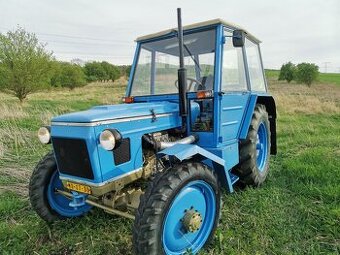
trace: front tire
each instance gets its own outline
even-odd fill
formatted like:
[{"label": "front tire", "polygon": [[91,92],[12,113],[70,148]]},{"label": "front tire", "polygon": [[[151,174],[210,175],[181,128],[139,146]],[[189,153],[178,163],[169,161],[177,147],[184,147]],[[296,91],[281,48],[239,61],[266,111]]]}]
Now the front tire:
[{"label": "front tire", "polygon": [[220,187],[216,176],[213,171],[205,165],[198,163],[182,163],[174,168],[158,175],[150,184],[141,198],[141,202],[137,211],[133,232],[133,242],[135,254],[141,255],[166,254],[182,254],[186,252],[193,254],[197,253],[203,246],[209,242],[212,237],[218,222],[220,207]]},{"label": "front tire", "polygon": [[270,126],[267,112],[265,106],[260,104],[257,104],[254,110],[251,123],[249,129],[248,134],[246,139],[240,143],[239,163],[233,170],[234,173],[239,176],[241,184],[257,187],[261,185],[265,180],[268,174],[269,170],[270,147],[271,143],[270,138]]},{"label": "front tire", "polygon": [[32,174],[29,185],[29,196],[32,207],[41,218],[46,221],[50,223],[61,219],[81,216],[91,209],[91,206],[87,205],[77,208],[70,207],[69,204],[70,200],[62,195],[55,193],[55,189],[63,190],[64,188],[62,183],[59,178],[59,174],[53,152],[50,152],[38,163]]}]

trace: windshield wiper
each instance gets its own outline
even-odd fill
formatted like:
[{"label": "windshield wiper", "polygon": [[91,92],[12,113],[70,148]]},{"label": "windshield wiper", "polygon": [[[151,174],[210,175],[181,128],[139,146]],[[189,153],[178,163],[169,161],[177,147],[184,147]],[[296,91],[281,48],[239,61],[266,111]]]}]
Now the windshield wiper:
[{"label": "windshield wiper", "polygon": [[202,71],[197,61],[193,56],[190,51],[188,47],[183,43],[183,45],[186,50],[190,56],[191,58],[194,62],[196,66],[199,70],[201,73]]},{"label": "windshield wiper", "polygon": [[[197,61],[193,56],[186,44],[183,42],[183,45],[185,49],[193,61],[195,65],[199,70],[201,73],[202,71]],[[178,39],[178,33],[176,34],[177,36]]]}]

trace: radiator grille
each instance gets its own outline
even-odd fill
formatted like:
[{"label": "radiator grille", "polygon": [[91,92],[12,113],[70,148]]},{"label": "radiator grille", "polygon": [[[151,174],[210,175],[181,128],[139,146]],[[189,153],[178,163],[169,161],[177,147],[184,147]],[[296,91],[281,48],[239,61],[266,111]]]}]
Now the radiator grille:
[{"label": "radiator grille", "polygon": [[52,138],[52,142],[56,159],[58,166],[59,172],[70,175],[75,176],[81,177],[89,179],[94,179],[93,173],[88,153],[87,146],[85,140],[80,139],[58,138]]},{"label": "radiator grille", "polygon": [[119,165],[127,162],[130,161],[131,157],[130,150],[130,139],[128,138],[123,138],[119,146],[113,150],[113,154],[114,160],[115,165]]}]

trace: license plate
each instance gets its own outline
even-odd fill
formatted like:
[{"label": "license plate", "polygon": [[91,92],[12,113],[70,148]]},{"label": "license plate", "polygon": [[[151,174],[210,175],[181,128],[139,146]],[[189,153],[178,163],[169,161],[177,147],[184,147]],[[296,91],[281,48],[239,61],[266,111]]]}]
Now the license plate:
[{"label": "license plate", "polygon": [[71,190],[87,194],[91,194],[92,192],[91,193],[91,188],[88,186],[80,184],[73,183],[71,182],[67,182],[66,185],[67,188]]}]

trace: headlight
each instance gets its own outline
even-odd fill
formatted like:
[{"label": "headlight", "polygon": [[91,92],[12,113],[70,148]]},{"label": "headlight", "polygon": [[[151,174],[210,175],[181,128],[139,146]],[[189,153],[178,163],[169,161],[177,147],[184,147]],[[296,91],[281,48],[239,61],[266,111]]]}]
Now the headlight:
[{"label": "headlight", "polygon": [[41,143],[44,144],[49,144],[51,140],[50,127],[41,127],[40,129],[39,127],[38,133],[38,137]]},{"label": "headlight", "polygon": [[109,151],[114,149],[121,139],[121,135],[120,134],[117,130],[113,129],[105,129],[100,135],[99,140],[101,145],[104,149]]}]

